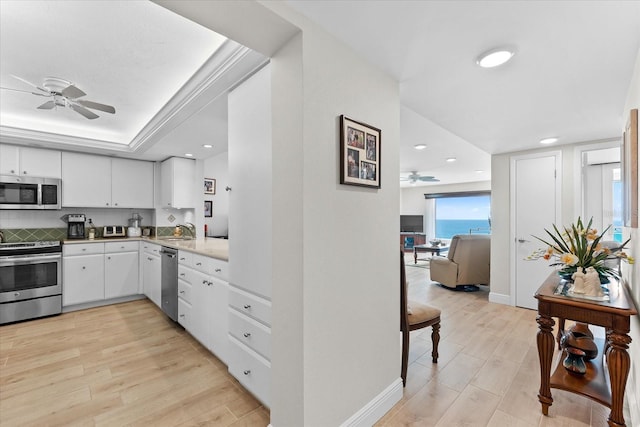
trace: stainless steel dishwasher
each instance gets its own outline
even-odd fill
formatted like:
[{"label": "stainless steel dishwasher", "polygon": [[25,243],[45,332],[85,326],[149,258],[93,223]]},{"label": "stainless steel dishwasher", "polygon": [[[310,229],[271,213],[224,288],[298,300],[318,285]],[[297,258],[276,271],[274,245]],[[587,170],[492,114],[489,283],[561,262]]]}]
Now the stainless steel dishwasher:
[{"label": "stainless steel dishwasher", "polygon": [[160,250],[161,258],[161,297],[162,309],[168,317],[177,322],[178,314],[178,265],[177,250],[165,247]]}]

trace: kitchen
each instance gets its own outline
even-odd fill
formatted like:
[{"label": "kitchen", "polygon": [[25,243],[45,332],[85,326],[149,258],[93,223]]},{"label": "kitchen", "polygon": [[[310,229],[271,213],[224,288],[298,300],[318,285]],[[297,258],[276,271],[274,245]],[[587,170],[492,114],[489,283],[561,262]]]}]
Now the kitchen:
[{"label": "kitchen", "polygon": [[[1,323],[10,327],[33,318],[56,319],[55,315],[147,299],[158,307],[156,315],[174,322],[174,329],[186,331],[241,383],[267,408],[269,404],[269,340],[270,284],[261,265],[270,263],[268,255],[248,272],[244,272],[245,257],[255,251],[268,252],[269,240],[261,229],[270,218],[259,209],[246,210],[246,205],[269,194],[270,179],[261,180],[256,170],[249,173],[237,153],[265,151],[260,160],[268,160],[270,144],[264,124],[269,117],[269,68],[264,57],[228,40],[209,59],[209,67],[224,65],[224,72],[195,74],[184,90],[182,104],[165,106],[169,129],[155,130],[138,151],[124,152],[121,147],[63,145],[53,134],[17,135],[4,126],[0,146],[0,225],[4,242],[0,245]],[[203,187],[204,178],[216,180],[216,193]],[[212,217],[205,217],[204,200],[213,204]],[[244,124],[249,120],[255,124],[250,130]],[[235,251],[238,263],[229,262]],[[234,210],[240,213],[230,222]],[[55,110],[46,114],[67,113]],[[250,145],[260,143],[258,150]],[[205,132],[213,126],[213,134]],[[227,131],[235,135],[227,139]]]}]

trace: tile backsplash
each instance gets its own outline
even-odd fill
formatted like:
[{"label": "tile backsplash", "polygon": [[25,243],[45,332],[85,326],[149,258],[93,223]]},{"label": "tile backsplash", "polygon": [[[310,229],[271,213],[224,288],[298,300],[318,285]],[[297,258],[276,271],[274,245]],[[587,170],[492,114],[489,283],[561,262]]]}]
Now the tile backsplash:
[{"label": "tile backsplash", "polygon": [[64,240],[67,235],[67,228],[38,228],[28,229],[24,228],[8,229],[4,228],[2,231],[4,235],[4,241],[8,243],[40,241],[55,241]]}]

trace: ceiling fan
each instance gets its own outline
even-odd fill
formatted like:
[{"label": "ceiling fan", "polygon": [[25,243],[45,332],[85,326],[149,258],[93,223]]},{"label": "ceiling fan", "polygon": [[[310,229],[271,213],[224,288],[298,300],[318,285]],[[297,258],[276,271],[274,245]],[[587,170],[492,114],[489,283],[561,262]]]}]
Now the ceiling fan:
[{"label": "ceiling fan", "polygon": [[406,177],[400,177],[400,181],[408,181],[411,183],[409,184],[414,184],[418,181],[425,182],[437,182],[441,181],[433,176],[422,176],[417,173],[417,171],[411,171],[409,175]]},{"label": "ceiling fan", "polygon": [[28,93],[38,96],[53,98],[36,108],[41,109],[52,109],[58,107],[67,107],[80,114],[88,119],[95,119],[100,117],[89,109],[97,110],[113,114],[116,112],[113,106],[103,104],[88,100],[79,99],[87,94],[79,89],[72,83],[63,79],[52,77],[46,77],[41,86],[32,83],[18,76],[12,75],[16,79],[22,81],[38,91],[28,91],[2,87],[2,89],[10,90]]}]

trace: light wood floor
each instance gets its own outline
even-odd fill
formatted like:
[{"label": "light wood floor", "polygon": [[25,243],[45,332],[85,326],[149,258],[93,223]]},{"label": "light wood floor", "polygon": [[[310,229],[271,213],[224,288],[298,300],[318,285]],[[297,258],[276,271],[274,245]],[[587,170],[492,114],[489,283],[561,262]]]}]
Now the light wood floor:
[{"label": "light wood floor", "polygon": [[122,426],[129,425],[152,426],[183,426],[204,425],[227,426],[266,426],[269,421],[269,413],[227,373],[227,367],[178,326],[173,323],[152,303],[146,299],[137,301],[64,314],[59,316],[0,327],[0,423],[2,427],[27,425],[38,426]]},{"label": "light wood floor", "polygon": [[431,363],[431,327],[412,332],[407,383],[402,400],[375,425],[385,426],[469,426],[514,427],[557,426],[567,427],[606,426],[609,410],[602,405],[580,396],[552,388],[553,401],[548,417],[542,416],[537,396],[540,376],[536,342],[537,324],[535,311],[488,302],[488,289],[482,286],[479,292],[452,292],[428,281],[429,270],[413,266],[413,255],[406,257],[409,298],[425,301],[442,309],[438,364]]},{"label": "light wood floor", "polygon": [[[199,425],[222,426],[268,426],[270,414],[228,374],[225,366],[182,329],[171,322],[147,299],[0,327],[0,423],[2,427],[23,425],[176,426]],[[402,400],[376,426],[564,426],[606,426],[607,409],[585,398],[553,389],[554,402],[549,417],[542,417],[536,395],[539,385],[539,372],[535,339],[537,328],[534,311],[488,303],[488,290],[472,293],[452,292],[427,282],[428,270],[409,266],[407,270],[411,297],[424,300],[443,309],[439,363],[431,364],[430,328],[413,333],[407,386]]]}]

